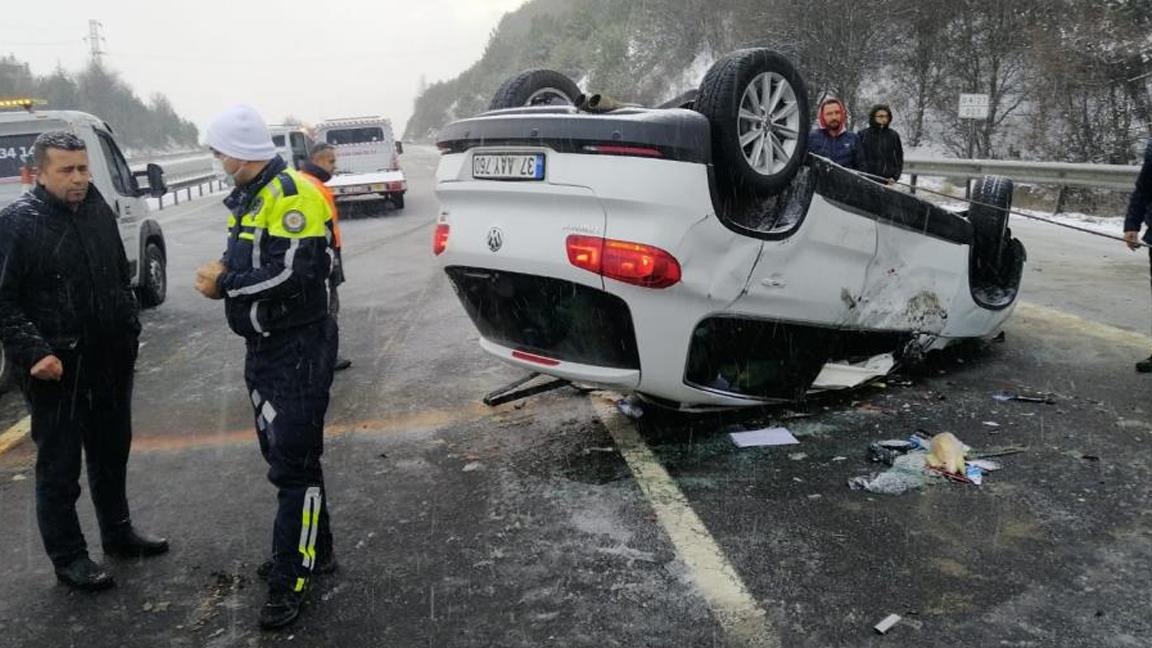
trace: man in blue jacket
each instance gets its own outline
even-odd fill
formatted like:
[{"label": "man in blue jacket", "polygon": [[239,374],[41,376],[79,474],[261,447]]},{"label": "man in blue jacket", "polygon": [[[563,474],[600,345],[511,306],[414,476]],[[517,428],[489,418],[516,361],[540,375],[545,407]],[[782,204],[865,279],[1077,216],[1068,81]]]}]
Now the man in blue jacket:
[{"label": "man in blue jacket", "polygon": [[850,169],[861,170],[865,167],[864,155],[859,135],[847,129],[847,112],[842,102],[831,97],[821,104],[818,115],[819,128],[814,130],[809,134],[808,143],[809,152],[829,159],[837,164]]},{"label": "man in blue jacket", "polygon": [[[1142,246],[1138,235],[1143,225],[1152,225],[1152,140],[1150,140],[1145,151],[1143,164],[1130,200],[1124,228],[1124,239],[1130,249],[1135,250]],[[1136,371],[1143,373],[1152,372],[1152,356],[1136,364]],[[1146,229],[1143,238],[1144,244],[1152,245],[1152,230]],[[1150,264],[1152,262],[1152,247],[1149,247]]]}]

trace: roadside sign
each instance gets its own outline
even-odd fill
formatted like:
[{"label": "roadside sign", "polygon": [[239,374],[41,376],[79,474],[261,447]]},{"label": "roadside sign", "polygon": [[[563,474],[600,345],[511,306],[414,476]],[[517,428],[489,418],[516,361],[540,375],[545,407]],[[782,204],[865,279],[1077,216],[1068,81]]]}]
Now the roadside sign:
[{"label": "roadside sign", "polygon": [[958,114],[959,118],[980,120],[987,119],[989,115],[990,97],[988,94],[960,94]]}]

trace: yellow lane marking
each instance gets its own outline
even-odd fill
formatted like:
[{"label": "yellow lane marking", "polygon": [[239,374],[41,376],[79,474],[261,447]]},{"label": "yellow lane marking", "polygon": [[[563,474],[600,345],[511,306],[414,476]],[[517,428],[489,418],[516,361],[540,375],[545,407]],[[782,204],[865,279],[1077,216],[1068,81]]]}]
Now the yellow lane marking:
[{"label": "yellow lane marking", "polygon": [[13,425],[6,431],[0,435],[0,455],[15,447],[29,437],[31,420],[29,415],[25,417]]},{"label": "yellow lane marking", "polygon": [[1152,337],[1147,335],[1090,320],[1062,311],[1032,303],[1020,302],[1015,309],[1015,315],[1027,318],[1039,319],[1051,324],[1059,325],[1061,331],[1072,333],[1079,332],[1106,341],[1146,349],[1152,349]]},{"label": "yellow lane marking", "polygon": [[[375,435],[416,430],[432,430],[500,415],[512,411],[513,406],[488,407],[479,402],[475,402],[449,410],[428,410],[400,413],[383,418],[341,423],[330,423],[325,425],[325,436],[331,438],[353,435]],[[255,443],[256,434],[254,425],[240,429],[219,431],[207,433],[148,435],[135,436],[133,440],[133,451],[146,452],[178,451]]]},{"label": "yellow lane marking", "polygon": [[744,648],[779,648],[780,640],[771,623],[677,485],[628,420],[615,407],[612,400],[596,397],[592,402],[597,415],[608,430],[661,524],[725,635],[729,646]]}]

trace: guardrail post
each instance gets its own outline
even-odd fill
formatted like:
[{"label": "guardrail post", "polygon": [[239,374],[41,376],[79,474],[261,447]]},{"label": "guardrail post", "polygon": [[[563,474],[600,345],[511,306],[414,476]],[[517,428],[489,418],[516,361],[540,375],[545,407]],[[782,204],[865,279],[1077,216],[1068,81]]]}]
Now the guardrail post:
[{"label": "guardrail post", "polygon": [[916,194],[918,178],[917,174],[911,174],[911,194],[914,195]]},{"label": "guardrail post", "polygon": [[178,205],[179,203],[179,189],[176,189],[176,190],[172,192],[174,199],[174,205]]},{"label": "guardrail post", "polygon": [[1063,212],[1066,197],[1067,185],[1061,185],[1058,194],[1053,214],[1059,214]]}]

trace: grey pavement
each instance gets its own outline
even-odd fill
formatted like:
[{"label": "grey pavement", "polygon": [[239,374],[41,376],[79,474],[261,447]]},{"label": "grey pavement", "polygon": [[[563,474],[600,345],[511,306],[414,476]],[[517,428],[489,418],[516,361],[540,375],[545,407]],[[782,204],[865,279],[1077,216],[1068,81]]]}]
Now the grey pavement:
[{"label": "grey pavement", "polygon": [[[194,268],[222,251],[225,213],[214,198],[161,211],[171,256],[169,302],[145,314],[129,489],[137,524],[172,538],[172,553],[156,559],[110,563],[120,587],[97,595],[76,594],[56,585],[36,532],[30,442],[0,456],[0,498],[6,523],[0,553],[7,575],[0,590],[0,646],[693,646],[736,645],[652,503],[618,448],[613,425],[595,414],[595,396],[567,389],[492,409],[479,403],[481,395],[521,375],[480,352],[475,331],[431,255],[434,152],[416,149],[404,157],[411,189],[404,211],[369,205],[343,224],[349,282],[342,288],[341,349],[355,364],[335,380],[325,459],[340,571],[320,579],[301,621],[287,633],[260,633],[254,619],[264,593],[253,571],[269,550],[274,499],[256,444],[242,380],[243,342],[227,331],[220,303],[206,301],[191,289]],[[933,646],[1152,646],[1148,574],[1152,567],[1152,464],[1151,379],[1134,374],[1130,363],[1152,351],[1140,344],[1151,319],[1147,259],[1104,241],[1026,223],[1012,225],[1030,248],[1025,300],[1045,308],[1024,309],[1010,322],[1006,342],[948,353],[882,387],[754,413],[685,417],[650,410],[634,427],[672,480],[766,618],[775,644],[786,647]],[[980,487],[946,483],[897,497],[848,490],[847,479],[879,470],[864,457],[868,442],[917,432],[951,431],[976,449],[1024,446]],[[788,424],[802,439],[797,447],[736,450],[726,431],[776,423]],[[994,401],[1000,389],[1054,392],[1055,405]],[[20,417],[19,398],[10,393],[0,400],[0,416],[8,425]],[[908,619],[881,638],[870,628],[890,612]],[[78,507],[91,541],[96,528],[86,491]]]}]

